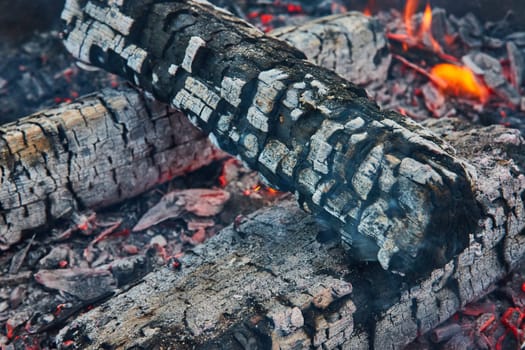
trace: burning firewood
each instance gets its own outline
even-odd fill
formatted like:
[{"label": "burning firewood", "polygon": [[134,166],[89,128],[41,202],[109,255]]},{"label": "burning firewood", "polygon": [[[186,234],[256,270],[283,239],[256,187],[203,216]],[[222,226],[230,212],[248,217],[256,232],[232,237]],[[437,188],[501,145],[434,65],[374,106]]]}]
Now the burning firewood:
[{"label": "burning firewood", "polygon": [[159,100],[171,103],[186,113],[201,128],[212,136],[225,151],[238,155],[251,167],[259,171],[273,187],[295,192],[301,206],[307,211],[315,214],[337,231],[358,260],[377,260],[383,268],[404,273],[422,273],[444,264],[468,245],[469,235],[475,229],[479,214],[474,203],[473,182],[466,164],[453,156],[453,151],[432,133],[398,114],[383,112],[367,99],[365,92],[332,72],[308,63],[301,52],[264,34],[247,23],[209,4],[191,1],[159,2],[125,2],[106,4],[71,0],[66,2],[62,17],[68,24],[65,46],[80,60],[124,76],[152,92]]},{"label": "burning firewood", "polygon": [[[183,175],[226,155],[211,146],[204,136],[180,114],[167,110],[162,103],[150,101],[139,92],[129,88],[124,88],[118,91],[104,90],[95,95],[79,99],[72,104],[38,112],[27,118],[2,126],[4,135],[19,135],[27,129],[32,130],[25,144],[16,144],[21,148],[13,162],[3,165],[4,172],[20,174],[2,179],[0,191],[0,203],[3,209],[6,227],[0,228],[0,247],[6,248],[20,240],[24,231],[30,231],[49,224],[76,209],[101,207],[122,201],[172,177]],[[366,68],[376,71],[375,75],[369,76],[362,82],[383,81],[391,58],[385,52],[386,41],[377,27],[374,32],[360,14],[347,14],[323,19],[297,27],[282,29],[271,34],[294,43],[298,43],[316,63],[332,64],[335,70],[347,78],[356,78],[356,72]],[[55,153],[45,152],[47,162],[68,169],[64,162],[70,158],[83,165],[72,168],[70,173],[48,165],[48,181],[37,183],[27,179],[27,174],[38,173],[42,176],[43,172],[34,168],[29,158],[40,142],[48,142],[51,149],[62,150]],[[146,152],[137,158],[134,149],[147,147],[139,138],[125,140],[121,125],[140,125],[144,128],[143,137],[149,140],[155,140],[155,145],[148,148],[152,152],[161,152],[148,158]],[[149,181],[141,177],[130,186],[133,177],[125,176],[125,170],[119,170],[122,175],[114,179],[112,171],[126,164],[126,169],[142,169],[149,158],[152,163],[147,165],[149,174],[153,175],[156,166],[165,174]],[[344,51],[340,46],[341,38],[353,38],[360,41],[362,49],[352,56],[353,64],[348,64],[346,55],[333,56],[333,52]],[[91,134],[109,140],[106,144],[112,144],[111,155],[113,164],[108,164],[108,158],[101,152],[95,152]],[[53,132],[46,134],[38,126],[42,121],[42,116],[53,116],[49,119],[66,138],[52,137]],[[29,204],[21,205],[10,203],[14,187],[21,193],[32,193],[33,197],[24,199],[24,194],[19,201]],[[320,42],[316,37],[329,25],[331,35]],[[15,172],[16,159],[27,168],[26,172]],[[152,111],[151,122],[141,122],[142,114]],[[12,105],[21,104],[19,100],[6,98],[4,102]],[[384,57],[371,65],[368,55]],[[364,46],[361,38],[378,37]],[[82,116],[81,104],[92,112]],[[124,188],[133,188],[133,192],[114,190],[120,186]],[[47,200],[48,197],[64,199],[63,203]],[[5,139],[8,144],[19,140],[10,136]],[[30,220],[20,219],[24,212],[29,212]],[[92,140],[89,143],[78,143],[76,139]],[[91,189],[83,189],[82,185],[92,183]],[[113,120],[110,113],[119,117],[119,121]],[[66,148],[64,144],[73,143],[74,147]],[[106,122],[110,122],[114,127],[106,128]],[[95,169],[98,174],[95,180],[92,175]],[[62,191],[67,195],[52,195]],[[161,127],[170,122],[171,128]],[[72,68],[66,68],[68,77]],[[57,207],[64,204],[62,212]],[[92,190],[96,188],[105,189],[100,191]]]},{"label": "burning firewood", "polygon": [[[120,90],[105,90],[79,100],[72,104],[52,108],[1,127],[2,137],[0,164],[1,173],[0,186],[0,200],[2,211],[0,218],[0,245],[6,247],[19,241],[23,232],[43,226],[76,210],[106,206],[137,195],[157,184],[203,166],[226,155],[219,151],[180,113],[170,109],[164,105],[146,98],[134,89],[124,88]],[[172,134],[171,129],[176,129],[178,133]]]}]

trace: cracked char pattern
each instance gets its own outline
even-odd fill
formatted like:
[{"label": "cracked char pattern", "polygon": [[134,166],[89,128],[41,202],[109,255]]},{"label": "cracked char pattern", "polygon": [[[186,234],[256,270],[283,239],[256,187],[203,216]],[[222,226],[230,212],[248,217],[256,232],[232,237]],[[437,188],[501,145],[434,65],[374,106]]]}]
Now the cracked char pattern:
[{"label": "cracked char pattern", "polygon": [[[74,211],[104,207],[135,196],[169,179],[205,165],[218,158],[215,150],[194,126],[190,124],[182,113],[169,109],[166,105],[142,95],[135,89],[127,87],[117,90],[108,88],[94,94],[80,98],[73,103],[42,110],[32,115],[4,125],[0,129],[0,250],[7,249],[27,235],[44,229],[55,220],[67,217]],[[180,133],[174,135],[169,131],[175,125]]]},{"label": "cracked char pattern", "polygon": [[383,268],[405,273],[421,273],[443,264],[468,244],[468,237],[477,222],[476,211],[472,209],[473,198],[471,176],[466,165],[453,156],[453,150],[424,128],[394,112],[383,112],[367,98],[366,93],[333,72],[307,63],[303,54],[282,41],[269,37],[240,19],[203,1],[182,1],[126,0],[115,2],[67,0],[62,16],[66,23],[65,44],[69,51],[80,60],[123,76],[151,92],[160,100],[168,102],[185,112],[198,127],[213,135],[222,149],[240,157],[252,168],[260,172],[273,187],[294,192],[303,208],[319,217],[340,233],[343,243],[349,247],[353,257],[359,260],[377,260]]}]

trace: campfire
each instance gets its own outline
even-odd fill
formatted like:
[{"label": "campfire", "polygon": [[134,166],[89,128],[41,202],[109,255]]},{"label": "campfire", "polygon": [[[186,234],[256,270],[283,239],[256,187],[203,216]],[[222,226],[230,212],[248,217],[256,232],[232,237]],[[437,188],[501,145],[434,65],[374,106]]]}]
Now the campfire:
[{"label": "campfire", "polygon": [[[438,8],[433,11],[428,2],[423,13],[414,13],[419,3],[415,0],[406,3],[403,15],[403,27],[399,25],[400,21],[396,13],[384,14],[379,18],[387,26],[388,36],[394,49],[394,56],[404,67],[400,69],[412,69],[430,82],[426,84],[421,82],[408,94],[420,97],[412,101],[412,106],[400,107],[413,118],[432,117],[438,118],[453,114],[461,114],[477,121],[476,115],[484,115],[482,122],[491,122],[508,123],[506,110],[515,118],[521,119],[521,85],[524,65],[523,56],[511,32],[504,37],[497,37],[499,31],[510,30],[510,24],[505,20],[484,28],[477,18],[466,14],[462,19],[447,15],[446,11]],[[427,112],[419,110],[426,107]],[[439,34],[439,40],[435,38]]]},{"label": "campfire", "polygon": [[[458,98],[472,99],[482,104],[487,103],[489,98],[489,89],[484,82],[481,77],[477,76],[472,69],[467,66],[462,65],[460,60],[453,55],[446,54],[441,43],[434,39],[432,21],[432,10],[428,2],[420,19],[419,30],[414,27],[413,20],[418,3],[418,0],[407,1],[403,18],[405,26],[405,33],[392,32],[387,34],[390,40],[401,43],[404,52],[413,49],[426,50],[435,53],[438,58],[445,62],[436,64],[429,69],[425,66],[421,67],[409,62],[400,55],[395,56],[398,60],[428,78],[441,93],[447,96],[452,96]],[[447,45],[447,49],[452,48],[457,36],[445,32],[443,41],[443,45]],[[427,106],[436,106],[430,101],[425,101]],[[435,117],[443,117],[436,114],[436,110],[431,110],[435,115]],[[440,28],[441,32],[447,28]],[[422,64],[426,65],[426,61],[422,61]]]},{"label": "campfire", "polygon": [[[42,215],[29,199],[18,233],[0,237],[0,349],[75,349],[98,343],[88,326],[89,310],[111,320],[98,305],[119,305],[123,300],[159,289],[158,295],[171,301],[158,301],[154,292],[129,307],[144,320],[139,332],[158,346],[210,346],[213,342],[238,346],[279,344],[282,349],[298,347],[377,346],[440,349],[519,349],[525,342],[525,279],[520,240],[516,237],[516,262],[507,256],[512,249],[497,230],[520,231],[519,224],[505,219],[514,215],[519,223],[525,215],[508,201],[525,199],[518,186],[500,178],[504,190],[495,182],[483,183],[471,200],[481,208],[472,208],[473,218],[478,210],[489,212],[478,225],[487,236],[470,233],[451,254],[444,245],[440,263],[419,275],[403,270],[384,271],[397,262],[386,248],[372,253],[380,262],[356,261],[342,249],[332,228],[338,201],[322,197],[337,185],[328,182],[315,194],[333,216],[319,215],[317,225],[290,208],[291,193],[246,167],[238,160],[213,147],[178,111],[127,85],[123,77],[95,70],[95,62],[118,64],[117,50],[78,52],[84,62],[77,65],[61,46],[56,22],[44,34],[32,34],[25,44],[0,46],[10,60],[0,68],[0,111],[19,116],[30,114],[24,107],[44,112],[1,129],[10,153],[22,157],[33,153],[13,148],[16,142],[45,153],[43,167],[26,170],[31,183],[42,172],[53,175],[51,154],[68,154],[68,186],[75,198],[49,196]],[[453,13],[432,4],[406,0],[399,9],[371,0],[359,7],[348,1],[240,1],[218,0],[213,2],[258,27],[261,31],[293,44],[318,65],[323,65],[359,85],[381,109],[396,111],[431,128],[459,148],[461,158],[469,156],[469,149],[457,135],[481,144],[474,152],[480,170],[501,166],[521,182],[523,169],[505,151],[520,147],[520,134],[509,129],[525,130],[525,99],[523,84],[525,68],[525,33],[516,28],[512,13],[496,21],[478,15]],[[155,84],[195,71],[209,48],[193,35],[180,66],[166,66],[167,79],[151,68],[151,84],[137,70],[142,53],[137,48],[121,73],[163,98]],[[481,282],[483,291],[467,292],[460,277],[472,257],[490,256],[497,249],[496,270]],[[164,319],[177,318],[162,308],[169,304],[190,306],[183,314],[181,335],[158,336],[165,331]],[[365,31],[355,29],[343,40],[331,31],[348,12],[359,10],[351,24],[362,23],[374,40],[359,38]],[[312,101],[327,92],[325,84],[312,77],[308,82],[316,91],[313,98],[299,89],[298,100],[324,112],[335,105],[316,106]],[[269,97],[289,78],[277,73],[258,87]],[[282,150],[275,148],[255,158],[272,171],[286,171],[272,159]],[[399,341],[388,325],[407,316],[415,321]],[[209,293],[225,300],[220,317],[213,318],[205,297]],[[427,164],[411,175],[439,187],[433,168]],[[259,111],[269,107],[257,100],[250,110],[249,122],[264,130]],[[332,56],[322,59],[323,39],[350,49],[350,55],[330,48]],[[245,97],[236,79],[229,79],[228,102]],[[419,318],[429,306],[420,300],[436,300],[436,319]],[[308,242],[290,242],[285,232],[300,234],[315,232]],[[444,163],[431,163],[442,155],[433,147],[429,163],[452,178]],[[292,274],[305,260],[316,269],[311,275]],[[320,44],[311,48],[299,46],[310,30]],[[245,275],[265,274],[269,283],[238,277],[246,269]],[[187,299],[181,299],[158,280],[169,280]],[[59,215],[54,205],[69,200],[83,205],[69,206]],[[131,164],[103,173],[120,161],[119,154],[130,159]],[[278,93],[276,99],[291,104],[293,93]],[[316,210],[298,191],[302,207],[308,212]],[[232,290],[218,282],[228,278],[240,284]],[[250,143],[242,138],[241,157],[249,153]],[[363,229],[375,233],[382,216]],[[193,111],[187,96],[176,107]],[[355,193],[364,202],[376,200],[375,195]],[[206,90],[198,82],[191,87],[195,96]],[[86,9],[94,19],[101,15],[95,5]],[[117,11],[119,31],[128,18]],[[76,187],[73,177],[93,179]],[[120,136],[123,146],[99,130]],[[3,220],[11,215],[0,198]],[[477,136],[476,130],[488,125],[494,128]],[[388,154],[381,165],[400,160]],[[352,62],[348,67],[340,67],[340,56]],[[219,117],[211,111],[207,117],[220,125]],[[34,166],[21,157],[19,168]],[[287,115],[280,115],[279,125],[288,125]],[[360,142],[368,136],[364,132],[353,135]],[[363,128],[352,120],[344,128]],[[320,154],[326,146],[320,141],[315,150]],[[308,21],[327,15],[335,16],[312,23]],[[281,251],[292,245],[293,257]],[[316,159],[316,171],[327,165]],[[487,139],[494,135],[494,153]],[[225,248],[238,245],[240,249],[232,253]],[[260,294],[245,296],[243,288]],[[333,263],[321,254],[337,256]],[[429,289],[437,295],[420,297]],[[360,221],[372,220],[361,212]],[[267,255],[252,253],[253,246]],[[39,190],[31,187],[28,199]],[[406,121],[410,132],[418,128]],[[80,147],[93,142],[93,150]],[[178,134],[168,135],[172,128],[178,128]],[[91,167],[88,176],[79,169]],[[92,90],[96,95],[78,97]],[[198,305],[198,290],[204,300]],[[348,147],[336,142],[333,148]],[[202,114],[209,105],[198,107]],[[214,104],[212,92],[207,103]],[[239,301],[242,307],[228,305]]]},{"label": "campfire", "polygon": [[[521,129],[525,105],[521,94],[525,61],[521,48],[523,44],[522,32],[517,29],[515,16],[510,7],[506,16],[498,20],[484,22],[470,12],[459,17],[439,7],[432,8],[429,2],[407,0],[402,9],[380,9],[374,0],[370,0],[362,12],[368,16],[373,16],[385,27],[394,61],[391,65],[389,79],[365,86],[372,98],[384,108],[394,109],[411,118],[418,120],[451,116],[459,116],[484,125],[501,124]],[[292,6],[289,10],[280,0],[264,6],[262,10],[256,10],[249,13],[247,18],[267,31],[277,26],[304,21],[312,12],[316,14],[339,13],[356,9],[337,1],[331,1],[329,8],[326,1],[314,9],[305,6]]]}]

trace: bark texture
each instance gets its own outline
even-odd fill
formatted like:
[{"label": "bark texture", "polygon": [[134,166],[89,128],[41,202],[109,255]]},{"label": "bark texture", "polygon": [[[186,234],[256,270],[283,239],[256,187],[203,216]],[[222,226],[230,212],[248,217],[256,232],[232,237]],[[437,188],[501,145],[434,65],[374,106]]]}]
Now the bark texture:
[{"label": "bark texture", "polygon": [[312,217],[301,212],[290,202],[256,212],[187,254],[182,260],[182,271],[174,271],[167,268],[152,273],[140,284],[81,316],[60,332],[59,341],[73,340],[78,348],[149,349],[153,348],[202,349],[399,349],[448,318],[467,303],[481,296],[491,284],[503,277],[525,253],[524,217],[525,179],[523,173],[525,144],[518,131],[497,126],[460,131],[456,120],[445,119],[429,125],[453,144],[460,154],[476,164],[477,177],[476,202],[480,209],[482,225],[469,238],[469,245],[444,266],[433,270],[430,275],[419,280],[412,280],[383,271],[377,264],[348,265],[340,246],[336,242],[320,243],[319,229]]},{"label": "bark texture", "polygon": [[305,61],[302,53],[281,41],[268,37],[250,25],[226,12],[201,1],[182,0],[169,2],[128,0],[104,2],[98,1],[68,0],[62,15],[67,24],[64,44],[74,56],[81,60],[124,76],[151,92],[161,101],[169,102],[189,115],[193,122],[215,139],[223,150],[238,155],[252,168],[259,171],[273,187],[295,192],[301,206],[307,211],[316,214],[341,234],[343,242],[352,247],[354,257],[360,260],[378,260],[383,268],[406,273],[424,273],[445,263],[467,246],[478,221],[478,215],[473,198],[473,170],[452,155],[454,151],[426,129],[394,112],[383,112],[367,99],[365,92],[334,73]]},{"label": "bark texture", "polygon": [[25,231],[37,229],[73,211],[110,205],[139,194],[157,184],[205,165],[225,154],[213,147],[206,137],[188,121],[185,116],[161,103],[150,100],[134,89],[124,88],[120,90],[108,89],[80,99],[74,103],[46,110],[0,127],[0,246],[6,247],[19,241]]}]

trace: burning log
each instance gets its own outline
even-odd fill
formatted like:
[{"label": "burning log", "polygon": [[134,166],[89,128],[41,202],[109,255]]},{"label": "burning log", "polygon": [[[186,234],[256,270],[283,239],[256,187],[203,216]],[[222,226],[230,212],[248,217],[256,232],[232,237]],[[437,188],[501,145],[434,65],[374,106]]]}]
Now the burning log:
[{"label": "burning log", "polygon": [[184,115],[144,96],[131,87],[118,90],[108,89],[80,99],[74,103],[45,110],[1,127],[2,138],[0,164],[1,173],[0,186],[0,205],[2,212],[0,219],[0,245],[8,246],[19,241],[23,232],[43,226],[76,210],[106,206],[137,195],[159,183],[201,167],[226,155],[213,147],[203,134],[188,122]]},{"label": "burning log", "polygon": [[161,101],[169,102],[189,115],[198,126],[213,137],[224,150],[238,155],[252,168],[259,171],[273,187],[296,192],[300,205],[307,211],[315,214],[341,234],[343,242],[352,249],[352,256],[359,260],[377,260],[383,268],[403,273],[424,273],[444,264],[466,247],[477,223],[479,214],[474,201],[473,182],[474,171],[452,155],[453,151],[431,132],[393,112],[383,112],[367,99],[365,92],[332,72],[308,63],[302,53],[281,41],[267,37],[257,29],[225,12],[206,3],[189,1],[160,2],[150,1],[122,1],[109,4],[71,0],[66,2],[62,16],[68,25],[65,40],[66,47],[83,62],[101,67],[132,80],[154,94]]},{"label": "burning log", "polygon": [[[26,179],[17,176],[3,178],[0,201],[7,227],[0,229],[0,246],[5,248],[19,241],[23,233],[51,223],[53,219],[60,218],[76,209],[87,208],[92,209],[115,203],[145,191],[155,185],[172,177],[182,175],[223,156],[206,141],[204,136],[180,114],[168,110],[160,103],[151,101],[132,88],[119,91],[104,90],[96,95],[79,99],[75,104],[38,112],[33,116],[4,126],[2,130],[7,135],[20,135],[29,127],[31,131],[27,144],[15,146],[29,151],[17,151],[18,155],[2,167],[12,174],[17,160],[28,169],[19,173]],[[320,64],[329,64],[344,77],[355,78],[357,72],[367,69],[374,70],[375,74],[367,76],[363,83],[384,81],[391,57],[385,52],[386,42],[379,28],[374,27],[366,17],[356,13],[349,14],[327,17],[301,26],[282,29],[271,34],[295,44],[299,44],[313,61]],[[29,182],[26,174],[43,174],[41,167],[31,168],[32,164],[39,165],[26,157],[35,155],[33,149],[39,149],[38,142],[47,142],[52,149],[62,150],[57,153],[45,152],[48,164],[54,162],[68,170],[65,160],[74,157],[75,163],[83,165],[71,168],[74,173],[63,172],[51,167],[46,182]],[[140,125],[143,113],[154,113],[145,120],[143,135],[151,144],[139,145],[140,139],[125,140],[123,125]],[[124,169],[120,164],[126,164],[127,169],[144,169],[146,161],[151,179],[139,177],[138,181],[127,176],[114,177],[112,171],[118,167]],[[109,139],[114,146],[109,155],[114,158],[112,166],[101,152],[95,152],[93,135],[98,135],[100,139]],[[334,56],[334,52],[347,52],[348,48],[341,47],[341,43],[348,43],[351,37],[361,49],[352,53],[352,64],[348,64],[345,54]],[[53,116],[48,123],[68,139],[55,137],[38,127],[43,120],[42,116]],[[20,201],[22,205],[6,202],[7,198],[11,199],[15,187],[22,195]],[[150,157],[136,155],[137,147],[149,147]],[[14,105],[20,104],[20,100],[7,98],[3,101]],[[91,183],[93,192],[78,188]],[[118,186],[134,190],[118,193]],[[81,115],[80,104],[90,111]],[[63,204],[56,200],[49,201],[47,197],[64,199]],[[317,38],[325,32],[330,28],[322,42]],[[170,176],[154,176],[155,170]],[[22,219],[24,213],[29,213],[30,220]],[[110,110],[120,121],[110,118]],[[169,128],[160,127],[167,122],[171,123]],[[6,143],[17,142],[10,136]],[[368,59],[371,55],[378,58],[372,62]],[[33,192],[33,197],[28,199],[26,193]],[[107,121],[112,124],[112,128],[106,128]],[[83,143],[77,140],[90,140]],[[378,39],[366,41],[374,37]],[[61,191],[66,194],[57,195]]]},{"label": "burning log", "polygon": [[[468,247],[443,267],[435,269],[425,278],[415,280],[388,273],[374,264],[349,265],[340,246],[335,242],[320,244],[316,238],[319,229],[314,220],[300,211],[289,201],[274,207],[261,210],[241,220],[181,258],[181,270],[176,272],[166,268],[148,275],[142,283],[81,316],[60,332],[58,339],[62,344],[73,344],[79,348],[164,348],[228,349],[261,348],[295,349],[300,348],[400,349],[421,334],[425,334],[470,302],[480,297],[491,284],[505,276],[523,256],[525,251],[524,218],[525,178],[521,171],[525,144],[518,131],[496,126],[470,130],[456,120],[444,119],[425,124],[457,148],[460,156],[473,160],[478,174],[476,196],[477,204],[482,212],[481,225],[471,237]],[[430,336],[436,341],[469,341],[456,326],[438,329]]]}]

